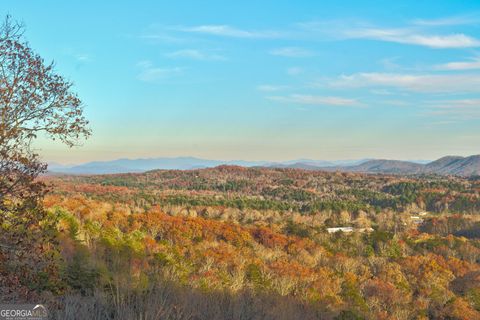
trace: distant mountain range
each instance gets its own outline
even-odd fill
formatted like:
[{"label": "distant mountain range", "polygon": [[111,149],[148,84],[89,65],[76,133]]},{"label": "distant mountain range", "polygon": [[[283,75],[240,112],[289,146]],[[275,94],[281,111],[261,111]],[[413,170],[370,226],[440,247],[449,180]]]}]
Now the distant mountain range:
[{"label": "distant mountain range", "polygon": [[63,166],[55,164],[49,165],[48,170],[52,172],[75,174],[103,174],[116,173],[139,172],[143,172],[156,169],[170,169],[187,170],[213,167],[224,164],[247,166],[261,166],[266,164],[266,162],[229,161],[222,161],[201,159],[192,157],[176,157],[174,158],[160,158],[138,159],[121,159],[110,161],[101,161],[93,162],[72,166]]},{"label": "distant mountain range", "polygon": [[110,161],[101,161],[91,162],[79,165],[67,166],[55,163],[50,163],[48,169],[51,173],[80,174],[101,174],[124,173],[130,172],[136,173],[159,169],[188,170],[215,167],[221,165],[235,165],[247,167],[296,167],[304,169],[307,167],[314,169],[321,167],[329,167],[345,165],[354,165],[366,160],[350,160],[330,161],[303,159],[281,162],[232,160],[234,161],[211,160],[192,157],[179,157],[169,158],[163,157],[161,158],[137,159],[121,159]]},{"label": "distant mountain range", "polygon": [[158,169],[165,169],[188,170],[215,167],[221,165],[236,165],[248,167],[293,168],[308,170],[336,171],[393,174],[433,174],[467,176],[480,175],[480,154],[467,157],[453,156],[447,156],[431,162],[425,161],[407,161],[376,159],[348,160],[330,161],[303,159],[282,162],[252,161],[235,160],[231,161],[212,160],[190,157],[135,159],[120,159],[111,161],[93,162],[72,166],[65,166],[57,164],[49,164],[49,171],[54,173],[77,174],[105,174],[134,172],[143,172]]},{"label": "distant mountain range", "polygon": [[[333,171],[357,172],[372,173],[397,174],[433,174],[444,175],[473,176],[480,175],[480,154],[467,157],[453,156],[447,156],[434,161],[425,163],[409,161],[390,160],[378,159],[368,160],[356,165],[317,167],[307,166],[302,169]],[[297,168],[302,167],[300,163],[298,163],[288,167]]]}]

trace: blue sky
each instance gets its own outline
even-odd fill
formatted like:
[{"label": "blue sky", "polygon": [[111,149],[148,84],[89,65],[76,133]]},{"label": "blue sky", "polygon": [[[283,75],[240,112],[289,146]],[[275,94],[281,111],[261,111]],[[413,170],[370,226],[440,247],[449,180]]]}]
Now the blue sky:
[{"label": "blue sky", "polygon": [[124,158],[175,156],[195,156],[212,159],[279,160],[310,158],[327,160],[365,158],[432,159],[448,154],[468,155],[480,153],[480,1],[377,1],[68,1],[1,0],[0,15],[9,13],[26,25],[26,37],[32,47],[48,61],[55,60],[57,71],[75,83],[75,89],[84,102],[86,113],[91,122],[93,136],[80,147],[69,150],[64,146],[41,139],[37,145],[46,160],[67,163]]}]

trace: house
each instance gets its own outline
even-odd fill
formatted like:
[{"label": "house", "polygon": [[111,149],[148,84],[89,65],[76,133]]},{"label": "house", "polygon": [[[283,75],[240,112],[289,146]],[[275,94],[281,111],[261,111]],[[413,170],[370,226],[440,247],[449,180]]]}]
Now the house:
[{"label": "house", "polygon": [[340,231],[345,233],[358,232],[362,233],[366,232],[370,232],[374,231],[374,229],[369,227],[370,228],[362,228],[344,227],[333,227],[331,228],[327,228],[328,233],[333,233],[340,232]]},{"label": "house", "polygon": [[354,228],[352,227],[333,227],[331,228],[327,228],[328,233],[332,233],[341,232],[349,233],[354,231]]}]

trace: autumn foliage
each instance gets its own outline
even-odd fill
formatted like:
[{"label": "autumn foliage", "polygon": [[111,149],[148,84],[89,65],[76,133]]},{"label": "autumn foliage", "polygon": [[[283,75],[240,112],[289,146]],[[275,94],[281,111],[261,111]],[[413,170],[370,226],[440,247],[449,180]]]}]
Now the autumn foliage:
[{"label": "autumn foliage", "polygon": [[[82,277],[81,284],[65,277],[66,285],[88,293],[91,287],[144,288],[163,281],[172,281],[181,286],[204,292],[222,292],[226,295],[242,296],[246,291],[259,297],[266,294],[277,299],[288,297],[305,304],[307,309],[323,318],[394,319],[474,319],[479,317],[480,292],[476,275],[480,272],[480,243],[474,238],[469,239],[443,233],[443,229],[430,229],[422,233],[424,226],[409,224],[401,227],[388,219],[391,213],[374,211],[363,216],[362,226],[367,223],[375,228],[372,233],[327,234],[321,215],[335,215],[332,211],[319,212],[312,215],[266,209],[239,208],[205,203],[174,203],[162,200],[164,196],[181,194],[187,198],[202,196],[212,191],[190,191],[187,179],[181,188],[156,190],[158,197],[150,198],[152,190],[142,187],[112,186],[92,182],[110,178],[120,182],[123,176],[110,176],[48,178],[44,182],[51,185],[54,192],[45,198],[45,206],[59,218],[58,223],[60,246],[66,268]],[[216,174],[220,185],[225,173],[232,179],[238,174],[251,176],[257,190],[264,190],[257,178],[269,173],[262,170],[221,167],[196,172],[200,175],[207,174],[213,186]],[[455,226],[471,227],[476,221],[471,217],[446,214],[439,218],[425,218],[424,225],[437,224],[439,219],[465,219],[462,223],[454,222]],[[304,172],[281,171],[275,170],[274,175],[285,174],[297,185],[304,184],[294,179],[303,177]],[[235,199],[243,197],[242,192],[216,191],[214,197],[226,196],[235,203]],[[341,219],[354,225],[359,213],[345,211]],[[75,265],[79,250],[87,263]],[[171,172],[170,177],[184,174],[192,179],[197,179],[191,173]],[[378,179],[370,176],[355,176],[355,179]],[[331,179],[339,179],[334,173]],[[280,175],[278,181],[286,179]]]}]

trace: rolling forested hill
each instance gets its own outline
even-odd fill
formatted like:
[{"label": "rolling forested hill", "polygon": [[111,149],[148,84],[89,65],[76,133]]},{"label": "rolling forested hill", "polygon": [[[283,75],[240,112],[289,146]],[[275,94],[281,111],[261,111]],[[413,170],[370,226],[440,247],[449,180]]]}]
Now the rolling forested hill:
[{"label": "rolling forested hill", "polygon": [[[49,284],[54,288],[68,288],[69,310],[77,310],[89,318],[92,312],[134,314],[138,312],[162,312],[163,317],[177,319],[222,319],[249,316],[255,319],[478,319],[480,313],[480,179],[436,176],[411,176],[313,171],[309,170],[221,166],[216,168],[193,170],[156,170],[144,173],[82,176],[55,176],[42,178],[52,191],[44,200],[52,219],[57,219],[58,264],[63,273],[57,274],[58,282]],[[114,294],[94,295],[100,288],[115,288]]]}]

